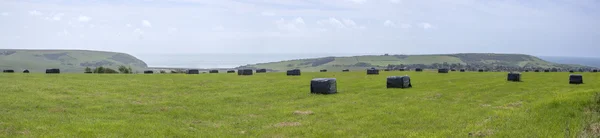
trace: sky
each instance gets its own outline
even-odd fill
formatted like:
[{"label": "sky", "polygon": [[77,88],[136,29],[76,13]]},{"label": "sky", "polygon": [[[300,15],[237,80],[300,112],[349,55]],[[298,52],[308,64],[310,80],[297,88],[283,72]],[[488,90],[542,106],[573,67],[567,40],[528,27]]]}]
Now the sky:
[{"label": "sky", "polygon": [[457,53],[518,53],[545,56],[599,57],[600,27],[600,1],[594,0],[0,0],[0,49],[80,49],[110,51],[138,54],[188,54],[219,53],[258,53],[262,54],[275,53],[353,53],[426,54]]}]

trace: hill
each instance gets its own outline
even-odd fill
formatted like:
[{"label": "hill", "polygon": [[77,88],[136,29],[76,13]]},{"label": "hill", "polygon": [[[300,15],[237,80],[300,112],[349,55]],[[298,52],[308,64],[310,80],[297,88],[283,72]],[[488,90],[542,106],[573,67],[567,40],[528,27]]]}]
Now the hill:
[{"label": "hill", "polygon": [[94,68],[99,66],[108,67],[115,69],[120,65],[130,66],[133,70],[141,70],[147,67],[147,64],[141,60],[128,54],[123,53],[99,51],[79,50],[28,50],[6,49],[0,49],[0,69],[11,69],[19,71],[27,69],[33,72],[43,72],[48,68],[60,68],[62,72],[83,72],[86,67]]},{"label": "hill", "polygon": [[433,68],[445,67],[454,68],[493,68],[497,67],[510,68],[560,68],[564,69],[579,68],[590,68],[590,67],[579,65],[575,65],[561,64],[549,62],[533,56],[521,54],[502,54],[480,53],[466,53],[462,54],[446,54],[424,55],[368,55],[360,56],[338,57],[328,57],[282,61],[278,62],[263,63],[243,66],[237,68],[264,68],[282,71],[290,69],[301,69],[305,71],[316,71],[322,69],[340,70],[343,69],[356,69],[363,70],[366,68],[375,67],[379,67],[383,68],[388,67],[410,67]]}]

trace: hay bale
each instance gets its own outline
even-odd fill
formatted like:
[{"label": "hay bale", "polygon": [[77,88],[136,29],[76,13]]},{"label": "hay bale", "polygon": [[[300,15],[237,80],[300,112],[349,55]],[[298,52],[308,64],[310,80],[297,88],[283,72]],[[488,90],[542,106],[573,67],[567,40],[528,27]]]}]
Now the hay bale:
[{"label": "hay bale", "polygon": [[455,72],[457,70],[455,69],[451,69],[452,72]]},{"label": "hay bale", "polygon": [[592,72],[598,72],[598,70],[592,70]]},{"label": "hay bale", "polygon": [[540,70],[534,70],[534,72],[540,72]]},{"label": "hay bale", "polygon": [[257,68],[256,73],[265,73],[268,71],[265,69],[258,69]]},{"label": "hay bale", "polygon": [[379,70],[377,69],[371,68],[373,69],[367,69],[367,75],[378,75],[379,74]]},{"label": "hay bale", "polygon": [[583,84],[583,79],[582,75],[578,74],[571,74],[569,77],[569,83],[572,84]]},{"label": "hay bale", "polygon": [[507,80],[509,81],[520,82],[521,80],[521,73],[515,72],[512,72],[508,73],[508,75]]},{"label": "hay bale", "polygon": [[387,77],[387,88],[412,88],[412,83],[411,85],[410,77],[408,76],[391,76]]},{"label": "hay bale", "polygon": [[569,70],[570,73],[574,73],[574,71],[573,70]]},{"label": "hay bale", "polygon": [[544,70],[544,72],[550,72],[550,70]]},{"label": "hay bale", "polygon": [[60,74],[60,69],[52,68],[54,69],[46,69],[46,74]]},{"label": "hay bale", "polygon": [[144,74],[154,74],[154,71],[150,70],[146,70],[145,72],[144,70]]},{"label": "hay bale", "polygon": [[327,72],[327,70],[326,69],[322,69],[322,70],[319,71],[321,72]]},{"label": "hay bale", "polygon": [[438,69],[438,73],[449,73],[449,70],[448,69],[442,68],[443,69]]},{"label": "hay bale", "polygon": [[483,69],[479,69],[478,72],[484,72],[484,70]]},{"label": "hay bale", "polygon": [[209,73],[219,73],[219,71],[217,70],[209,70]]},{"label": "hay bale", "polygon": [[384,69],[384,71],[390,71],[390,69]]},{"label": "hay bale", "polygon": [[301,74],[301,70],[299,69],[295,69],[291,70],[288,70],[287,72],[287,76],[300,76]]},{"label": "hay bale", "polygon": [[251,69],[242,69],[238,70],[238,75],[244,76],[249,75],[253,75],[253,70]]},{"label": "hay bale", "polygon": [[30,73],[30,71],[26,69],[26,70],[23,71],[23,73]]},{"label": "hay bale", "polygon": [[186,71],[186,74],[200,74],[199,70],[197,69],[190,69]]},{"label": "hay bale", "polygon": [[467,70],[463,69],[460,69],[460,72],[465,72]]},{"label": "hay bale", "polygon": [[418,72],[423,72],[423,69],[419,68],[416,68],[415,71]]},{"label": "hay bale", "polygon": [[227,73],[235,73],[235,70],[228,70]]},{"label": "hay bale", "polygon": [[3,70],[3,73],[14,73],[14,70]]},{"label": "hay bale", "polygon": [[347,69],[343,69],[345,70],[342,70],[342,72],[349,72],[351,70]]},{"label": "hay bale", "polygon": [[529,72],[529,70],[525,70],[525,72]]},{"label": "hay bale", "polygon": [[94,72],[87,71],[83,73],[87,74],[92,74]]},{"label": "hay bale", "polygon": [[311,80],[310,89],[311,89],[311,93],[316,94],[333,94],[337,93],[337,87],[336,78],[316,78]]},{"label": "hay bale", "polygon": [[399,71],[406,71],[406,69],[399,69]]}]

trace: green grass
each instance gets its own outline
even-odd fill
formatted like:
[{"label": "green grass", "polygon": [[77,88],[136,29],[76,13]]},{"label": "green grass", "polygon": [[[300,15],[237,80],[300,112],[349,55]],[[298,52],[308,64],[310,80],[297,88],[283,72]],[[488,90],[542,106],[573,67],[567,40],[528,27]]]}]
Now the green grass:
[{"label": "green grass", "polygon": [[[576,137],[593,120],[597,120],[596,113],[586,113],[586,109],[593,105],[594,94],[600,91],[599,74],[583,73],[586,85],[568,85],[568,73],[523,73],[523,82],[506,82],[506,73],[452,72],[448,74],[440,74],[432,72],[383,72],[379,75],[368,76],[361,72],[304,73],[297,77],[289,77],[282,73],[256,74],[252,76],[238,76],[234,74],[206,74],[196,75],[174,74],[129,75],[69,74],[48,75],[44,74],[0,74],[0,137],[468,137],[470,132],[473,136],[504,137]],[[317,77],[335,77],[338,81],[338,94],[328,95],[310,95],[309,86],[310,80]],[[385,89],[385,78],[392,75],[408,75],[412,77],[413,89]],[[293,111],[313,111],[312,115],[296,115]],[[279,126],[284,122],[291,126]]]}]

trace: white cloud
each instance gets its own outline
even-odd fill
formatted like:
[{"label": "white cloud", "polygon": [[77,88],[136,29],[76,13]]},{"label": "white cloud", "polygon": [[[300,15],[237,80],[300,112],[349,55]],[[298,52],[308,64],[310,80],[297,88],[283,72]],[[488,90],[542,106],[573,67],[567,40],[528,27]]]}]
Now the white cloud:
[{"label": "white cloud", "polygon": [[129,28],[129,27],[133,27],[131,26],[133,25],[129,24],[124,25]]},{"label": "white cloud", "polygon": [[4,16],[8,16],[10,14],[7,12],[2,12],[0,15]]},{"label": "white cloud", "polygon": [[152,24],[148,21],[146,20],[142,20],[142,25],[145,27],[152,27]]},{"label": "white cloud", "polygon": [[336,28],[346,28],[346,26],[340,21],[335,18],[330,18],[327,20],[323,20],[317,21],[317,24],[322,25],[328,25],[332,26]]},{"label": "white cloud", "polygon": [[389,27],[396,28],[397,26],[393,21],[387,20],[384,22],[384,26]]},{"label": "white cloud", "polygon": [[413,26],[409,24],[401,24],[400,27],[405,29],[410,28]]},{"label": "white cloud", "polygon": [[430,23],[423,23],[419,24],[423,29],[429,29],[433,27]]},{"label": "white cloud", "polygon": [[54,15],[53,14],[52,20],[59,21],[61,20],[62,16],[64,16],[64,14],[63,13],[59,13]]},{"label": "white cloud", "polygon": [[355,3],[360,4],[364,3],[368,0],[349,0]]},{"label": "white cloud", "polygon": [[168,28],[168,32],[170,33],[174,33],[178,31],[178,28],[173,27],[169,27],[171,28]]},{"label": "white cloud", "polygon": [[224,31],[225,29],[225,27],[221,25],[219,25],[217,26],[212,28],[212,30],[217,31]]},{"label": "white cloud", "polygon": [[276,14],[271,12],[267,12],[265,11],[260,13],[262,14],[260,15],[265,16],[275,16]]},{"label": "white cloud", "polygon": [[38,16],[44,14],[36,10],[32,10],[34,11],[29,11],[29,14],[34,16]]},{"label": "white cloud", "polygon": [[305,25],[305,23],[303,19],[304,18],[298,17],[297,18],[291,21],[286,21],[286,20],[282,18],[282,19],[276,21],[275,24],[276,24],[278,29],[286,31],[301,31],[301,27],[302,29]]},{"label": "white cloud", "polygon": [[83,22],[88,22],[92,20],[92,18],[87,16],[79,16],[78,19],[78,21]]},{"label": "white cloud", "polygon": [[335,18],[330,18],[327,20],[323,20],[317,21],[317,24],[327,26],[329,26],[340,29],[346,29],[344,28],[351,29],[366,29],[366,27],[364,26],[359,25],[354,21],[350,19],[342,19],[342,21],[339,20]]},{"label": "white cloud", "polygon": [[388,0],[392,3],[397,4],[403,2],[400,0]]}]

